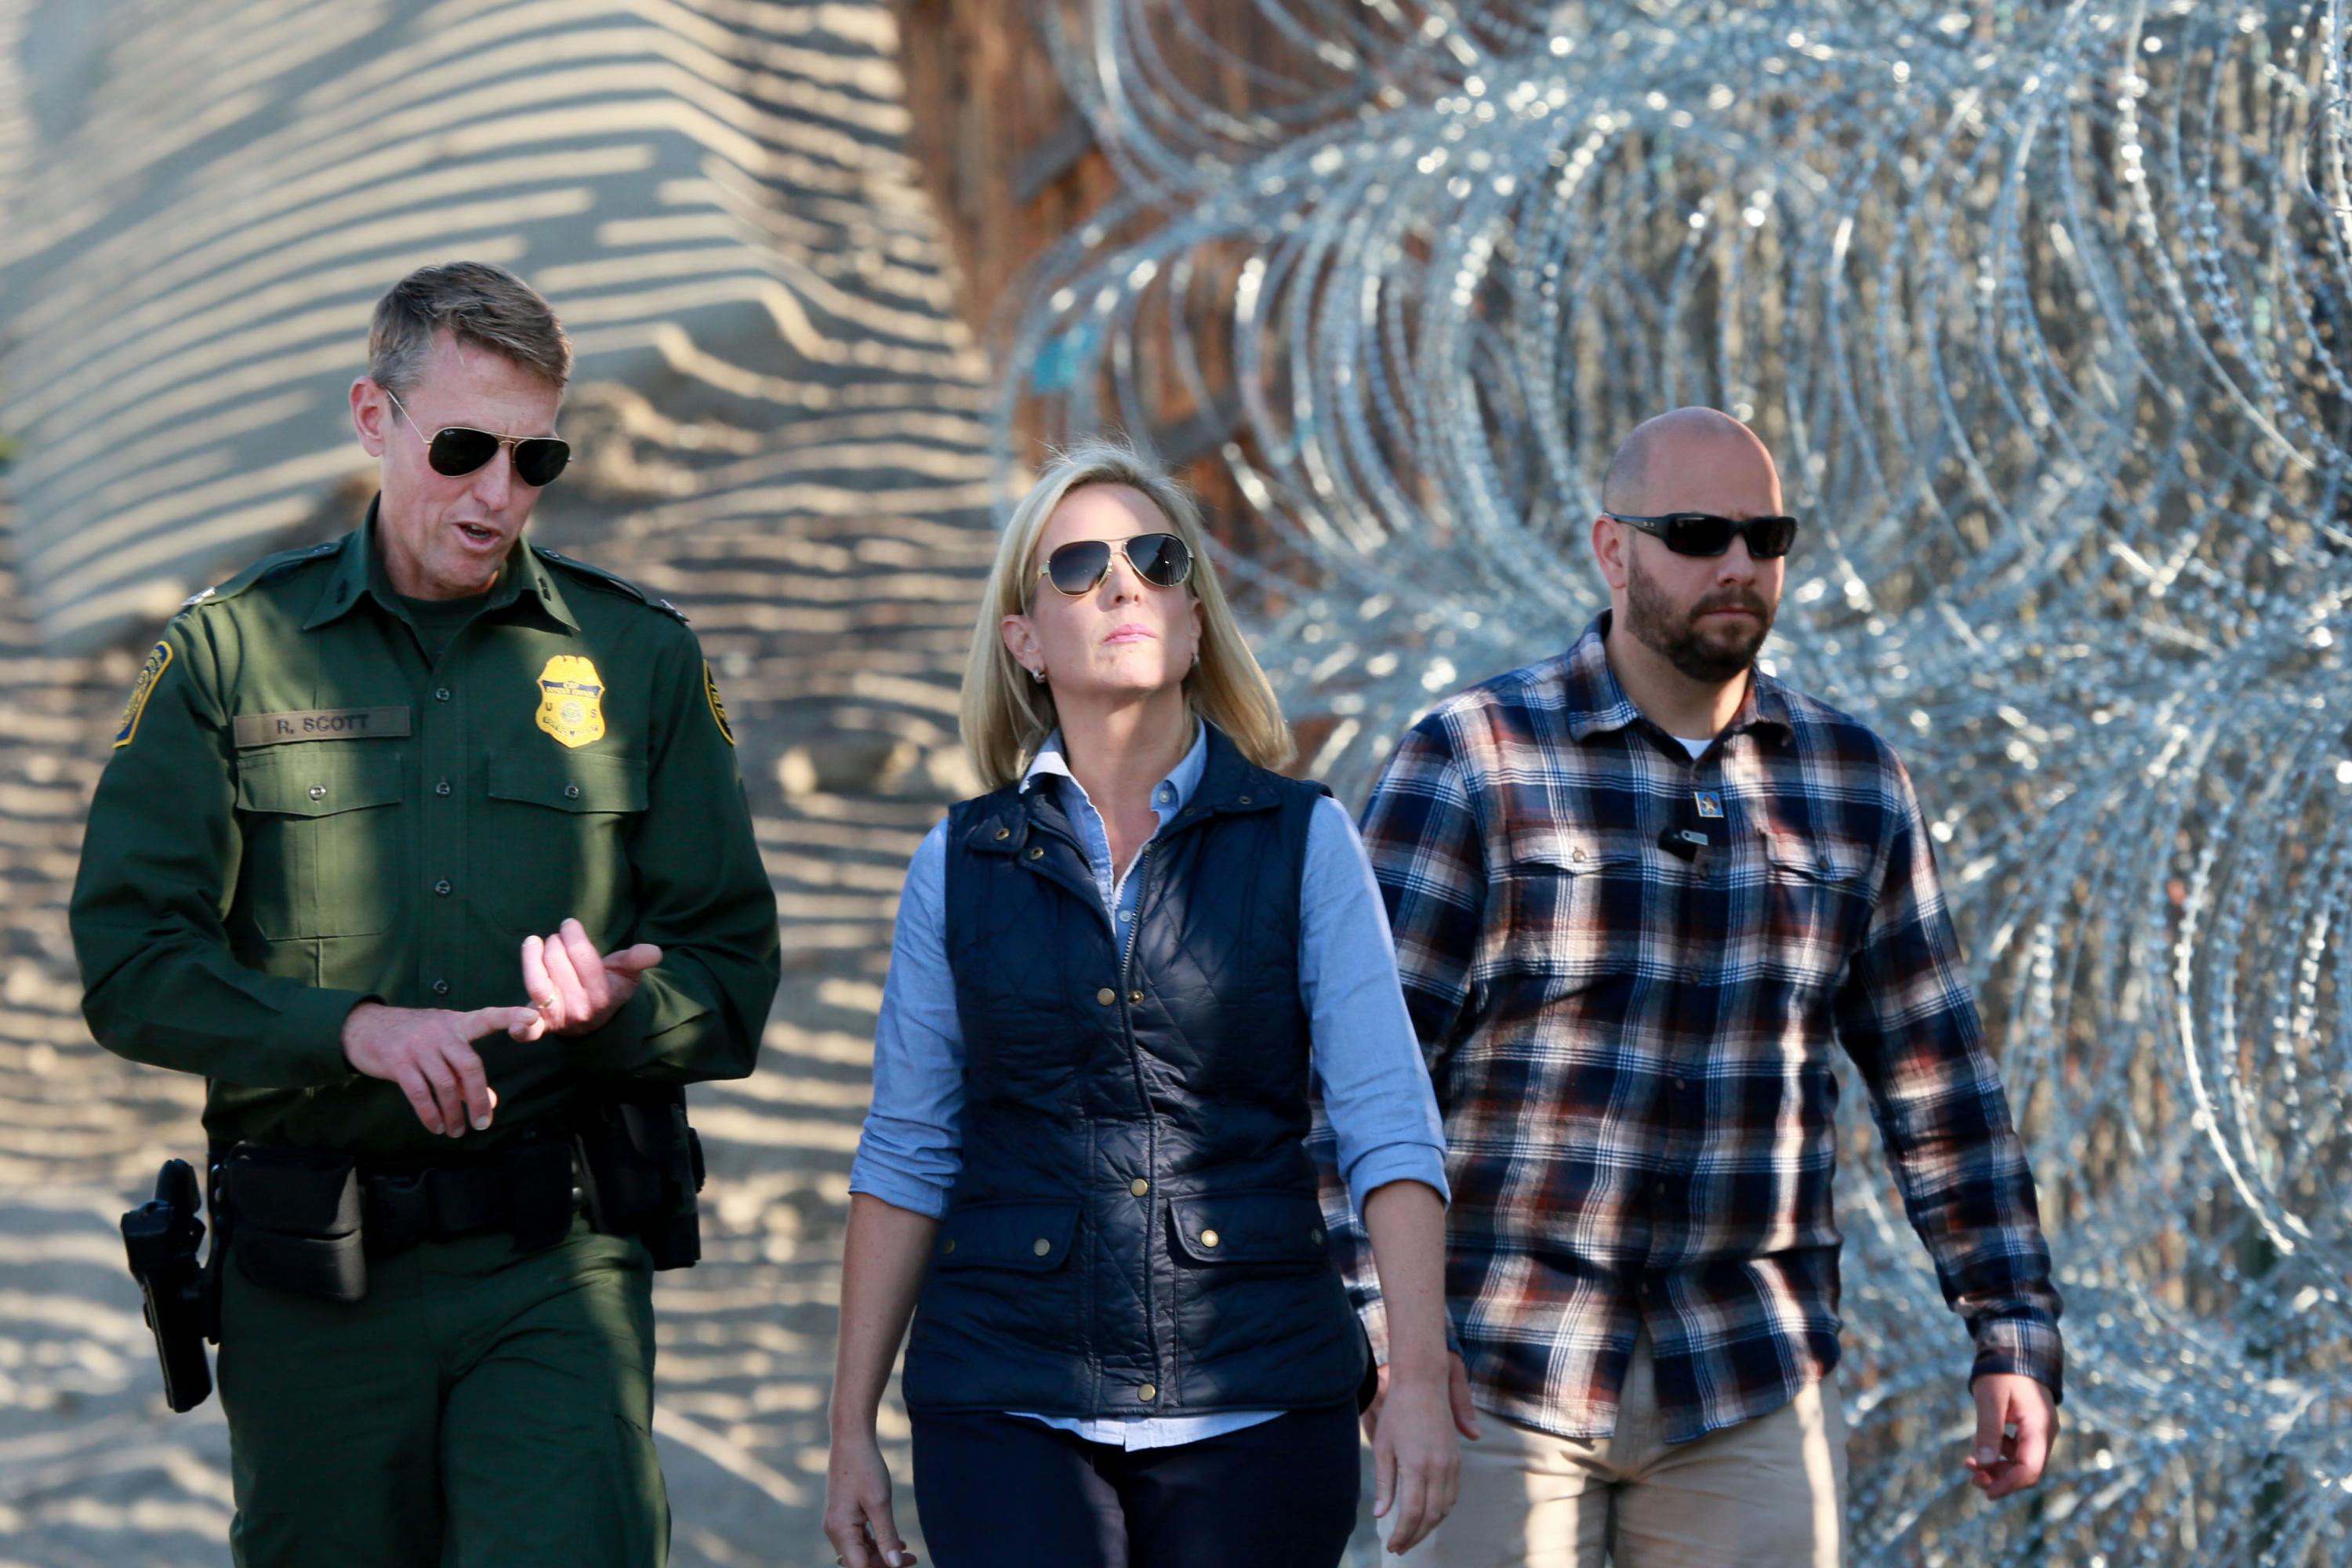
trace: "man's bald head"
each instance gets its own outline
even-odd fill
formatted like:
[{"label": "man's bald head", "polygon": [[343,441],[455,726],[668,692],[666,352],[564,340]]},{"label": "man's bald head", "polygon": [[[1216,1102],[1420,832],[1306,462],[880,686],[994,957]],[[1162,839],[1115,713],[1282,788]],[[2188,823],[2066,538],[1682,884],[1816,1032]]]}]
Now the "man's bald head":
[{"label": "man's bald head", "polygon": [[1619,515],[1651,516],[1677,511],[1706,511],[1735,518],[1778,513],[1781,509],[1777,468],[1761,441],[1744,425],[1718,410],[1692,405],[1656,416],[1637,426],[1614,452],[1602,486],[1602,510]]},{"label": "man's bald head", "polygon": [[1714,557],[1676,553],[1663,540],[1616,518],[1700,513],[1740,521],[1781,513],[1777,469],[1761,442],[1744,425],[1712,408],[1686,407],[1648,420],[1636,428],[1615,453],[1603,486],[1603,512],[1592,524],[1592,548],[1612,592],[1613,640],[1620,626],[1630,637],[1690,681],[1718,686],[1741,679],[1770,630],[1785,577],[1780,557],[1758,558],[1737,540]]}]

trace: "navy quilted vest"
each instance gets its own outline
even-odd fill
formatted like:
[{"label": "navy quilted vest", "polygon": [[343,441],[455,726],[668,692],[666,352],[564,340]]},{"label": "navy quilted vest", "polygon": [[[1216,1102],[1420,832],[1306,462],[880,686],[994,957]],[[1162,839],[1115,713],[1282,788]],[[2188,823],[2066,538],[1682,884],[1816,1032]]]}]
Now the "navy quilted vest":
[{"label": "navy quilted vest", "polygon": [[1253,766],[1213,727],[1204,777],[1190,804],[1144,852],[1131,876],[1142,878],[1131,951],[1123,951],[1055,788],[1007,789],[958,805],[950,816],[946,886],[947,938],[966,1054],[961,1172],[935,1243],[907,1355],[903,1389],[910,1408],[1015,1410],[1066,1415],[1164,1415],[1328,1405],[1351,1398],[1365,1370],[1363,1340],[1328,1249],[1308,1156],[1309,1028],[1298,985],[1299,888],[1309,820],[1321,790]]}]

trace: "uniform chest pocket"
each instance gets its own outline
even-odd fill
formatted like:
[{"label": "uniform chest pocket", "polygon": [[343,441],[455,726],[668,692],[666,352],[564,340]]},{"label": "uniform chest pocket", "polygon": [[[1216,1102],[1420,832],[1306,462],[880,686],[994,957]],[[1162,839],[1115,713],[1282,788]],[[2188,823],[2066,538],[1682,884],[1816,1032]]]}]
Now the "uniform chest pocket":
[{"label": "uniform chest pocket", "polygon": [[635,757],[555,751],[551,748],[489,755],[486,768],[487,804],[474,830],[471,857],[485,907],[500,926],[520,934],[551,934],[566,917],[577,917],[595,934],[611,940],[610,921],[629,903],[632,892],[627,845],[638,815],[647,808],[646,764]]},{"label": "uniform chest pocket", "polygon": [[1761,827],[1759,832],[1765,866],[1765,926],[1759,953],[1763,968],[1808,984],[1833,984],[1840,977],[1849,956],[1861,941],[1869,914],[1871,889],[1865,874],[1868,857],[1861,846],[1838,839],[1822,839]]},{"label": "uniform chest pocket", "polygon": [[1513,942],[1502,960],[1508,970],[1550,976],[1591,976],[1631,969],[1637,962],[1645,894],[1643,860],[1636,834],[1540,822],[1513,831],[1508,841],[1510,860],[1504,875]]},{"label": "uniform chest pocket", "polygon": [[239,757],[236,804],[245,844],[236,901],[246,909],[262,935],[275,941],[369,935],[391,929],[402,894],[405,752],[378,741],[281,745]]}]

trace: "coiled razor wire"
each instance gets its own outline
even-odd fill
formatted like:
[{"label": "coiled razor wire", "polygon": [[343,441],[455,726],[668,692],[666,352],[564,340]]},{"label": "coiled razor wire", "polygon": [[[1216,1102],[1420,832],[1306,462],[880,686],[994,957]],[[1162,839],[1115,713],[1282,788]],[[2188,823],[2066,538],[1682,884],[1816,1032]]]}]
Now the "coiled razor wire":
[{"label": "coiled razor wire", "polygon": [[1558,649],[1602,600],[1585,542],[1608,452],[1640,418],[1686,403],[1726,407],[1768,439],[1805,523],[1769,661],[1895,739],[1917,776],[2010,1090],[2029,1136],[2067,1302],[2072,1374],[2062,1448],[2040,1492],[1990,1507],[1963,1484],[1966,1350],[1864,1128],[1851,1130],[1843,1188],[1855,1562],[2337,1564],[2352,1559],[2352,74],[2346,0],[2268,4],[1431,4],[1258,0],[1246,48],[1188,0],[1076,0],[1046,16],[1063,75],[1128,193],[1045,258],[1009,342],[998,422],[1009,489],[1035,434],[1192,429],[1247,504],[1235,577],[1317,772],[1359,802],[1401,729],[1445,691]]}]

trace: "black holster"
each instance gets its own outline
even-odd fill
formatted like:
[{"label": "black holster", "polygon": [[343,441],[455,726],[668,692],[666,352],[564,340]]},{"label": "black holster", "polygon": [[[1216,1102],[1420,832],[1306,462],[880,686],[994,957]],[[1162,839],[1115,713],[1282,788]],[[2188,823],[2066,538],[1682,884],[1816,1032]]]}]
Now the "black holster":
[{"label": "black holster", "polygon": [[[167,1403],[173,1411],[182,1414],[201,1405],[212,1391],[212,1376],[203,1343],[218,1336],[211,1272],[196,1261],[206,1229],[200,1216],[200,1188],[194,1170],[184,1160],[167,1160],[159,1172],[153,1200],[122,1215],[121,1223],[130,1270],[142,1294],[145,1318],[155,1342]],[[216,1263],[221,1244],[215,1237],[214,1255]]]},{"label": "black holster", "polygon": [[683,1089],[672,1088],[601,1100],[587,1110],[576,1131],[583,1200],[593,1227],[604,1234],[635,1236],[646,1245],[656,1270],[694,1266],[700,1257],[698,1199],[706,1173],[699,1139],[688,1122]]}]

